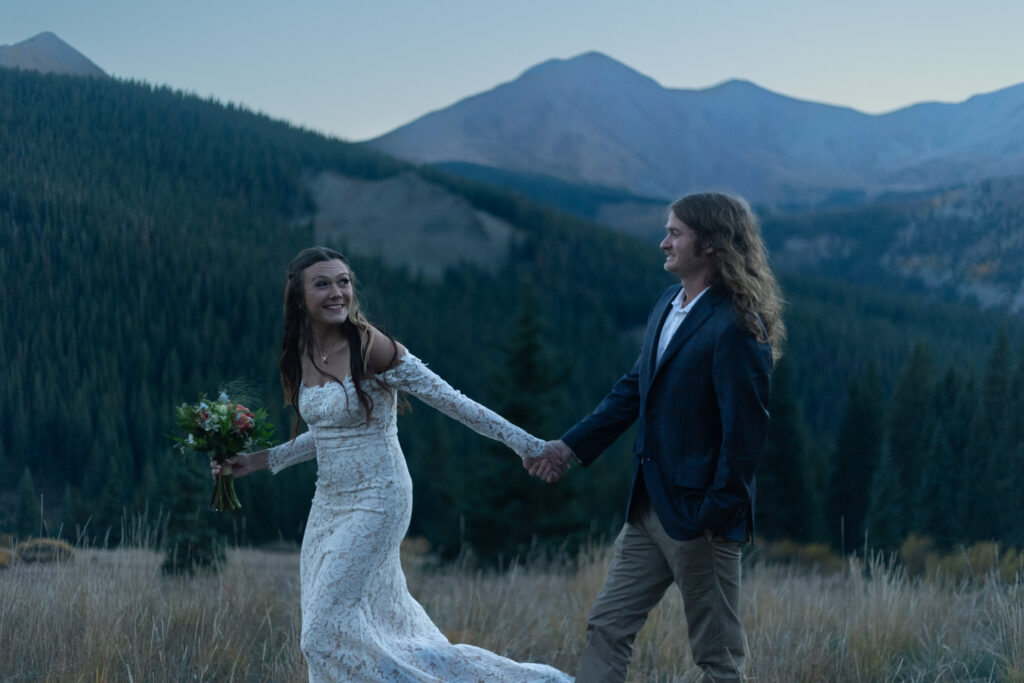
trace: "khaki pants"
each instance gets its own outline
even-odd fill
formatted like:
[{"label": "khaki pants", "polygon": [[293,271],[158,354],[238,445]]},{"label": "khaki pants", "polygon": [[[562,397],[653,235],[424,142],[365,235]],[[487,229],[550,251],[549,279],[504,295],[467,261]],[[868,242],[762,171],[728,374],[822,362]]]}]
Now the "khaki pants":
[{"label": "khaki pants", "polygon": [[695,663],[703,669],[705,681],[742,681],[744,668],[744,635],[739,613],[741,547],[739,543],[722,538],[679,541],[668,536],[644,495],[616,540],[613,560],[603,588],[596,600],[588,620],[588,638],[577,679],[578,683],[620,683],[625,680],[636,635],[671,583],[675,582],[682,592],[691,650]]}]

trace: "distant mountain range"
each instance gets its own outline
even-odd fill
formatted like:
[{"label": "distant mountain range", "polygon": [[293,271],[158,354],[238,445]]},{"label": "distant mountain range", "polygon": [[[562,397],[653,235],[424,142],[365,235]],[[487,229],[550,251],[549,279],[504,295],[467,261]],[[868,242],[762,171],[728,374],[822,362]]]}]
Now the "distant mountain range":
[{"label": "distant mountain range", "polygon": [[526,71],[517,79],[424,116],[366,144],[393,155],[421,163],[461,162],[522,174],[548,176],[569,183],[614,188],[645,197],[669,199],[698,188],[730,188],[761,204],[778,206],[860,201],[887,194],[942,188],[990,178],[1024,174],[1024,83],[955,104],[923,103],[883,115],[870,115],[848,108],[800,101],[736,79],[704,90],[665,89],[655,81],[602,54],[593,51],[571,59],[547,61]]},{"label": "distant mountain range", "polygon": [[25,69],[48,73],[59,73],[100,77],[107,77],[106,73],[81,53],[63,41],[52,32],[43,32],[29,39],[14,45],[0,45],[0,67]]}]

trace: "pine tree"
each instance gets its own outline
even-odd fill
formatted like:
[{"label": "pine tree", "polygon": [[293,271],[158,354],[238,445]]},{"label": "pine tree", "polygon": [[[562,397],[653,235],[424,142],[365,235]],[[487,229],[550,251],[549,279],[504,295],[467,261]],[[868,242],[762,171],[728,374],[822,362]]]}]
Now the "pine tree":
[{"label": "pine tree", "polygon": [[0,487],[0,491],[6,488],[8,482],[13,483],[15,469],[14,468],[13,463],[9,462],[6,456],[2,438],[0,438],[0,482],[4,482]]},{"label": "pine tree", "polygon": [[1016,443],[1006,454],[1006,482],[1005,486],[1006,496],[1004,505],[1001,510],[1001,523],[996,538],[1008,546],[1018,548],[1024,547],[1024,443]]},{"label": "pine tree", "polygon": [[61,510],[61,517],[59,537],[71,543],[79,543],[79,529],[82,521],[79,517],[81,510],[81,502],[79,498],[75,493],[70,484],[66,484],[65,487]]},{"label": "pine tree", "polygon": [[140,477],[134,488],[134,493],[132,499],[132,505],[134,513],[142,513],[155,506],[159,490],[159,484],[154,466],[151,458],[147,456],[144,459]]},{"label": "pine tree", "polygon": [[1003,502],[1007,496],[1007,482],[1006,457],[1017,446],[1007,442],[1007,423],[1020,418],[1010,414],[1010,387],[1012,367],[1007,333],[1003,330],[998,336],[987,363],[981,390],[981,399],[971,427],[971,439],[967,446],[967,462],[971,465],[965,469],[965,533],[969,540],[996,539],[1003,517]]},{"label": "pine tree", "polygon": [[821,518],[820,503],[812,494],[810,489],[806,431],[801,412],[792,395],[791,373],[788,359],[783,359],[773,371],[770,406],[771,424],[765,450],[757,468],[756,525],[757,532],[773,539],[788,538],[800,541],[810,541],[818,536],[817,523]]},{"label": "pine tree", "polygon": [[18,502],[15,515],[15,531],[18,537],[43,536],[42,521],[42,516],[40,508],[40,501],[37,495],[30,470],[26,467],[19,483],[18,490]]},{"label": "pine tree", "polygon": [[430,417],[431,421],[426,449],[427,456],[431,461],[430,469],[431,475],[425,485],[418,482],[414,483],[414,510],[424,533],[441,555],[449,559],[458,555],[464,547],[465,517],[473,514],[468,496],[472,488],[466,484],[466,479],[472,475],[473,464],[467,465],[465,459],[460,457],[454,446],[451,431],[453,425],[447,416],[435,411]]},{"label": "pine tree", "polygon": [[101,542],[107,547],[113,547],[121,543],[124,530],[126,507],[125,491],[130,485],[129,473],[122,459],[128,453],[117,450],[111,450],[106,457],[105,479],[97,499],[93,501],[93,516],[90,524],[93,538]]},{"label": "pine tree", "polygon": [[[586,529],[586,521],[575,502],[580,494],[581,480],[571,475],[554,485],[546,485],[530,477],[517,458],[509,457],[508,449],[492,442],[488,444],[471,484],[472,514],[466,518],[467,540],[478,555],[488,561],[513,557],[527,551],[535,540],[556,545],[571,544],[579,540]],[[551,418],[557,411],[560,400],[558,389],[566,378],[557,369],[543,342],[543,323],[539,314],[536,293],[528,283],[520,288],[518,310],[502,349],[503,360],[493,385],[502,389],[494,405],[505,418],[533,434],[549,434]]]},{"label": "pine tree", "polygon": [[913,507],[926,475],[922,469],[933,465],[926,458],[931,443],[933,416],[930,410],[931,404],[932,383],[930,354],[924,345],[918,345],[914,349],[898,379],[889,406],[887,425],[887,445],[872,479],[867,520],[870,544],[876,548],[896,549],[909,532],[914,511]]},{"label": "pine tree", "polygon": [[[897,474],[904,491],[911,492],[911,496],[903,495],[904,509],[900,517],[907,521],[911,516],[911,505],[918,490],[925,470],[929,465],[926,459],[935,418],[932,408],[933,404],[934,380],[932,373],[931,353],[926,345],[920,344],[914,348],[897,381],[889,403],[888,420],[888,445],[897,466]],[[900,533],[905,534],[909,529],[909,522],[900,524]]]},{"label": "pine tree", "polygon": [[907,491],[901,480],[902,467],[898,456],[887,446],[883,446],[879,464],[872,477],[869,496],[869,502],[865,522],[866,540],[871,547],[880,549],[891,550],[898,548],[906,534],[907,525],[905,516]]},{"label": "pine tree", "polygon": [[210,510],[210,498],[212,487],[209,466],[204,454],[187,453],[183,459],[173,455],[164,462],[164,497],[163,506],[168,516],[165,556],[162,568],[166,574],[194,573],[200,569],[218,569],[225,556],[224,546],[218,527],[217,514],[226,515],[231,513],[215,513]]},{"label": "pine tree", "polygon": [[847,551],[860,547],[864,540],[865,527],[864,522],[868,507],[872,477],[880,460],[885,441],[882,386],[876,366],[872,363],[851,381],[848,400],[841,426],[835,452],[827,504],[828,514],[827,521],[835,546]]},{"label": "pine tree", "polygon": [[1024,354],[1018,362],[1011,385],[1010,392],[1009,420],[1007,426],[1006,441],[1010,444],[1006,466],[1006,488],[1008,495],[1008,500],[1003,512],[1003,524],[999,538],[1008,545],[1019,548],[1024,547]]},{"label": "pine tree", "polygon": [[965,513],[962,494],[965,476],[965,450],[974,413],[972,397],[973,391],[968,388],[967,380],[951,367],[935,388],[930,408],[935,417],[921,485],[914,500],[911,531],[918,535],[930,537],[940,549],[947,550],[963,538]]}]

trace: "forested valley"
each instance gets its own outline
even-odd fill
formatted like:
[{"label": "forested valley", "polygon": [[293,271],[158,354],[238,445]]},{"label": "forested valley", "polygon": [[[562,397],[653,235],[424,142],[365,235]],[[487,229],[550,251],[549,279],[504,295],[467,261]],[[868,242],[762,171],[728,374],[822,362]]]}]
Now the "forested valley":
[{"label": "forested valley", "polygon": [[[651,302],[672,279],[662,271],[657,247],[511,194],[298,129],[237,107],[150,85],[0,69],[0,353],[0,533],[115,545],[134,519],[164,520],[169,527],[198,514],[221,536],[241,545],[299,541],[315,481],[315,465],[308,462],[272,477],[264,472],[237,482],[244,509],[237,514],[200,513],[212,485],[203,454],[183,460],[171,451],[174,406],[231,385],[268,409],[283,441],[292,422],[277,379],[284,269],[293,255],[313,242],[312,201],[303,179],[325,170],[370,181],[413,172],[519,229],[522,236],[507,253],[493,253],[494,272],[464,265],[434,279],[357,254],[351,256],[364,311],[453,385],[543,438],[555,438],[593,408],[634,359]],[[773,377],[772,435],[758,473],[758,536],[825,542],[840,550],[896,547],[912,532],[944,547],[986,539],[1024,545],[1024,329],[1017,317],[964,304],[927,300],[891,286],[793,269],[779,272],[788,304],[789,343]],[[513,454],[415,401],[398,426],[414,482],[412,533],[448,557],[469,546],[480,558],[508,558],[610,534],[621,520],[633,466],[629,433],[587,470],[576,470],[555,486],[530,479]]]}]

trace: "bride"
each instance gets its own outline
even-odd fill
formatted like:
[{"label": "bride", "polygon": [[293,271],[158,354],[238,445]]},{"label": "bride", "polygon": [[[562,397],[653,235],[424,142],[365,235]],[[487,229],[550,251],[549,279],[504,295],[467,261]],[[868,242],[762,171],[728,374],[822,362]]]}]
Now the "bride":
[{"label": "bride", "polygon": [[[321,246],[302,250],[289,265],[285,290],[284,335],[279,367],[286,398],[310,428],[283,445],[227,460],[235,478],[266,467],[273,471],[316,457],[319,476],[301,548],[301,644],[311,682],[330,681],[571,681],[571,677],[546,665],[516,662],[471,645],[450,643],[408,591],[399,558],[399,547],[409,525],[412,500],[411,480],[396,436],[397,390],[405,391],[490,438],[501,441],[524,459],[541,456],[545,444],[452,388],[395,340],[370,325],[360,312],[351,270],[343,255]],[[220,465],[212,464],[214,474],[222,473]]]}]

